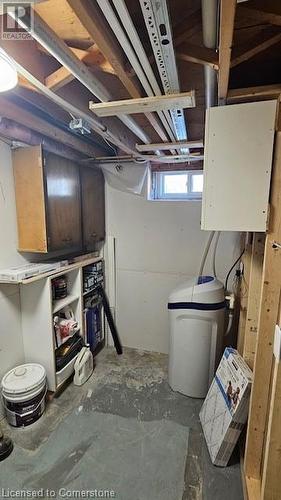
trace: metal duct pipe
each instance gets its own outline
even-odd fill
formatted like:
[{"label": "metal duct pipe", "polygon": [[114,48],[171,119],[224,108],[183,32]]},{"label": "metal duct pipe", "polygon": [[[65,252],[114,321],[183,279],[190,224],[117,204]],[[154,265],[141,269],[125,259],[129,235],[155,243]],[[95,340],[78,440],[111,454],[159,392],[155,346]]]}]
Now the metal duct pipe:
[{"label": "metal duct pipe", "polygon": [[[217,27],[218,5],[218,0],[201,0],[202,16],[202,21],[203,41],[204,45],[208,48],[215,49],[217,48]],[[204,67],[205,91],[205,98],[206,108],[217,105],[217,76],[216,71],[206,64]]]},{"label": "metal duct pipe", "polygon": [[17,141],[23,143],[27,145],[33,145],[33,146],[41,144],[45,147],[46,150],[63,157],[72,160],[76,161],[80,161],[85,158],[85,155],[69,147],[55,141],[43,135],[33,131],[26,127],[18,124],[15,121],[0,117],[0,136],[4,137],[13,141]]}]

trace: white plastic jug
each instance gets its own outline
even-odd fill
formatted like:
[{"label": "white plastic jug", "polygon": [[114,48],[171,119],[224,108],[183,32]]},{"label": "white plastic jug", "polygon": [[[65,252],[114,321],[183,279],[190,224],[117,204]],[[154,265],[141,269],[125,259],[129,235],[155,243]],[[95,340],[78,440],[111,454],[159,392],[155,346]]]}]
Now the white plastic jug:
[{"label": "white plastic jug", "polygon": [[83,347],[80,352],[75,362],[74,367],[75,372],[74,379],[74,384],[78,386],[82,385],[86,382],[93,372],[93,357],[91,352],[89,348],[87,347]]}]

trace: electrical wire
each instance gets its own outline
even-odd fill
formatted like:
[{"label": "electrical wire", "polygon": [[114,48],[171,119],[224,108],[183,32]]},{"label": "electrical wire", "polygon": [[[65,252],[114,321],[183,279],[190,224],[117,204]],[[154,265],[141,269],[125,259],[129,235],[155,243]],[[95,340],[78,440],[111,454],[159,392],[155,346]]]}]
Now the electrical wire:
[{"label": "electrical wire", "polygon": [[235,267],[242,257],[245,251],[245,247],[242,252],[232,266],[229,271],[226,277],[225,282],[225,289],[227,292],[227,288],[229,277],[231,273]]},{"label": "electrical wire", "polygon": [[104,136],[103,139],[112,150],[114,151],[115,155],[115,156],[119,156],[117,154],[117,150],[114,148],[112,144],[110,144],[110,143]]}]

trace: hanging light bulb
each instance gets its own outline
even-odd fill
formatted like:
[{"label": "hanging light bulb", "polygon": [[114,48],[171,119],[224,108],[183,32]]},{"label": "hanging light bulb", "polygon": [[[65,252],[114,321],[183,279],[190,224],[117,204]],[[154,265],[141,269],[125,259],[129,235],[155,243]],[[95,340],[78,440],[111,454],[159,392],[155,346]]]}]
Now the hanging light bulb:
[{"label": "hanging light bulb", "polygon": [[12,62],[8,56],[7,57],[6,53],[1,50],[0,51],[0,92],[4,92],[10,90],[16,86],[18,82],[18,79],[17,72]]}]

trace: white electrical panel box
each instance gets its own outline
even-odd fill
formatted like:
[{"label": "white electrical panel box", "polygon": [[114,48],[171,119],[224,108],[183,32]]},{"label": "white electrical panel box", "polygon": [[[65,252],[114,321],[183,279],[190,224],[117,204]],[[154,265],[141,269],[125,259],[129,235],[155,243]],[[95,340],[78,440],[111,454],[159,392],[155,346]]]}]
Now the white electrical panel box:
[{"label": "white electrical panel box", "polygon": [[201,227],[203,230],[240,231],[266,232],[273,148],[276,108],[277,100],[258,102],[232,105],[209,108],[206,113],[204,172],[204,185],[203,189]]}]

